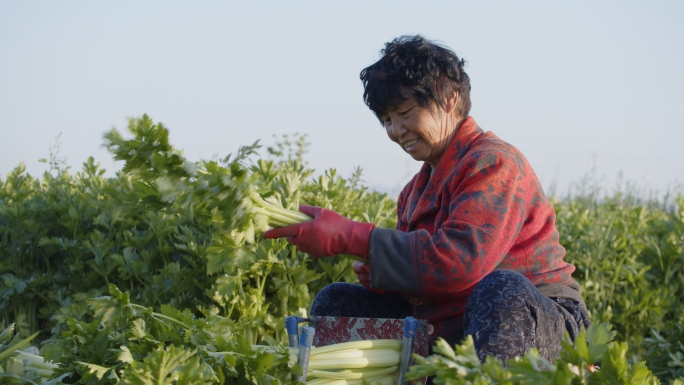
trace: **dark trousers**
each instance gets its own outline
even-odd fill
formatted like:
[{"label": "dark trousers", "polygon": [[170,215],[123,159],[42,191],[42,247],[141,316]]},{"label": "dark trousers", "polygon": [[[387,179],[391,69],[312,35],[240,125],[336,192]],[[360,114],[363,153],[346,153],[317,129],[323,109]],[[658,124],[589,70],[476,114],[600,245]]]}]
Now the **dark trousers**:
[{"label": "dark trousers", "polygon": [[[586,312],[577,301],[565,298],[550,298],[545,296],[522,274],[506,270],[496,270],[482,279],[468,299],[463,320],[463,329],[442,337],[452,345],[460,343],[464,336],[472,334],[477,352],[483,362],[487,355],[495,356],[505,362],[509,359],[520,355],[534,347],[538,349],[542,357],[548,360],[552,360],[558,357],[561,347],[560,342],[567,330],[573,340],[578,334],[580,329],[590,325]],[[334,283],[321,290],[314,300],[311,309],[311,315],[328,316],[378,318],[404,318],[411,315],[411,305],[398,293],[379,294],[366,290],[363,286],[346,283]]]}]

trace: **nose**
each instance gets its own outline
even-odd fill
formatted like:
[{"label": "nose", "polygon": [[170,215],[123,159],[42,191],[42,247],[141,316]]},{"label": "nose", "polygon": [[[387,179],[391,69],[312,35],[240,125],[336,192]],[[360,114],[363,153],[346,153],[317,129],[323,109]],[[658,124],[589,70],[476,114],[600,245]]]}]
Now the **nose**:
[{"label": "nose", "polygon": [[399,139],[407,130],[401,119],[392,119],[391,122],[387,128],[387,132],[392,138]]}]

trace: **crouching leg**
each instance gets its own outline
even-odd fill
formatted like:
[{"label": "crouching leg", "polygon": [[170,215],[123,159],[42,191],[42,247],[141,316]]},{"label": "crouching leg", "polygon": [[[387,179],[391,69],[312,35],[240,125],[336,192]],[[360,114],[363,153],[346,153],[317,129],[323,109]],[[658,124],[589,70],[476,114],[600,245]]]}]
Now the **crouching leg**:
[{"label": "crouching leg", "polygon": [[544,296],[523,274],[506,270],[497,270],[488,275],[480,281],[468,299],[464,316],[464,334],[473,336],[475,347],[482,362],[487,355],[495,356],[505,362],[513,357],[522,355],[533,347],[538,349],[541,356],[550,361],[558,357],[561,347],[560,343],[567,329],[573,339],[578,333],[580,326],[588,323],[585,313],[579,309],[580,303],[564,298],[551,298]]}]

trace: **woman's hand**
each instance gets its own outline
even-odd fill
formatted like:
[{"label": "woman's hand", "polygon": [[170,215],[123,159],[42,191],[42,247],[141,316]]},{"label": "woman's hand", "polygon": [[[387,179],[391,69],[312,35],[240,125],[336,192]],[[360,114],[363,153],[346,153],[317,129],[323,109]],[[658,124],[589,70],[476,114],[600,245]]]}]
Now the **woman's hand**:
[{"label": "woman's hand", "polygon": [[355,261],[353,265],[353,269],[357,276],[360,282],[367,290],[378,293],[383,294],[388,292],[385,290],[379,289],[375,289],[371,288],[370,283],[370,264],[358,261]]},{"label": "woman's hand", "polygon": [[363,223],[350,220],[334,211],[315,206],[301,205],[298,210],[314,218],[310,221],[271,230],[264,233],[264,238],[286,238],[287,242],[297,246],[300,251],[308,254],[315,259],[342,254],[349,254],[359,256],[367,259],[371,231],[375,226],[371,223]]}]

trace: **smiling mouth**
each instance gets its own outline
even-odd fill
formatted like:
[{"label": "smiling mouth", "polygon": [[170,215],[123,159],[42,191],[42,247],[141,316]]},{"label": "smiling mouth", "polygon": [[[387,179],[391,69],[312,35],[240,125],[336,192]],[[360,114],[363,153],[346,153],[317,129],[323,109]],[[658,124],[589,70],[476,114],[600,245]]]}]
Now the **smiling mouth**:
[{"label": "smiling mouth", "polygon": [[403,147],[407,150],[408,150],[418,142],[418,139],[416,139],[403,143]]}]

